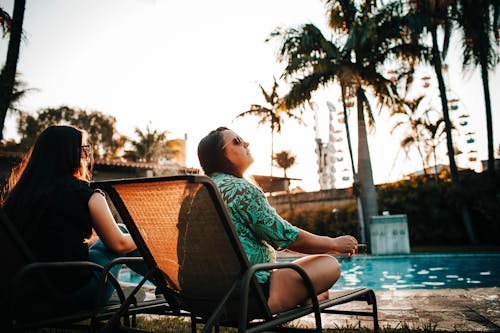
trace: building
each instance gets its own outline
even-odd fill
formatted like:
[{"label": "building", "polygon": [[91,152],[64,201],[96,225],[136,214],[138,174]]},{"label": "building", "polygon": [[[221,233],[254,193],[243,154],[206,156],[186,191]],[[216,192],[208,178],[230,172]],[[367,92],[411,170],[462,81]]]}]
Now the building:
[{"label": "building", "polygon": [[256,175],[252,175],[252,177],[260,188],[261,188],[264,193],[276,193],[285,192],[289,190],[290,182],[292,180],[301,180],[296,178],[289,178],[272,176]]},{"label": "building", "polygon": [[[199,174],[200,170],[196,168],[189,168],[181,165],[176,162],[169,163],[163,162],[163,165],[159,163],[131,162],[117,159],[115,160],[108,160],[98,159],[94,161],[93,179],[97,181],[126,178],[149,177],[165,175],[188,174]],[[2,188],[11,172],[12,168],[19,164],[24,154],[20,152],[4,151],[0,151],[0,178]]]}]

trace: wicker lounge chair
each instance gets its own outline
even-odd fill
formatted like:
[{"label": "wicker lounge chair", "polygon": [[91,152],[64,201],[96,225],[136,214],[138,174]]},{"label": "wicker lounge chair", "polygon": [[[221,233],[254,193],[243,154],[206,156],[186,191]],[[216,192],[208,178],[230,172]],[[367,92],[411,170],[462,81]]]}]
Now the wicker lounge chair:
[{"label": "wicker lounge chair", "polygon": [[[117,310],[121,308],[121,323],[115,328],[131,331],[135,324],[135,314],[140,313],[167,313],[170,308],[163,297],[149,301],[139,302],[131,296],[128,300],[129,306],[120,308],[122,302],[126,300],[125,294],[116,278],[108,271],[112,266],[135,262],[142,262],[143,258],[118,258],[105,267],[86,261],[60,262],[37,262],[32,254],[3,210],[0,207],[0,258],[2,266],[2,274],[0,274],[0,326],[4,332],[36,328],[57,327],[79,327],[93,331],[103,326],[103,322],[111,317]],[[52,283],[49,274],[67,273],[76,269],[88,269],[102,271],[115,288],[120,302],[112,304],[102,304],[98,301],[104,289],[97,291],[95,308],[76,309],[75,303],[70,297],[59,292]],[[103,277],[102,286],[105,286]]]},{"label": "wicker lounge chair", "polygon": [[[142,254],[148,267],[155,270],[154,278],[159,292],[163,293],[171,306],[191,315],[193,333],[197,323],[204,323],[203,332],[210,332],[212,327],[225,326],[238,327],[238,332],[257,332],[278,327],[286,323],[309,314],[315,314],[316,332],[321,332],[321,313],[337,313],[372,317],[375,331],[379,330],[375,294],[371,289],[361,288],[336,293],[328,300],[318,303],[314,289],[306,273],[298,266],[292,263],[281,263],[254,265],[249,264],[217,189],[209,177],[197,175],[184,175],[169,177],[131,179],[96,183],[95,185],[107,193],[130,232]],[[301,306],[275,315],[271,314],[259,285],[253,274],[258,270],[266,270],[292,267],[301,274],[312,298],[312,304]],[[354,311],[336,311],[333,306],[353,301],[362,301],[372,305],[370,312]],[[114,318],[108,322],[107,330],[112,331],[114,323]],[[115,320],[121,315],[117,311]]]}]

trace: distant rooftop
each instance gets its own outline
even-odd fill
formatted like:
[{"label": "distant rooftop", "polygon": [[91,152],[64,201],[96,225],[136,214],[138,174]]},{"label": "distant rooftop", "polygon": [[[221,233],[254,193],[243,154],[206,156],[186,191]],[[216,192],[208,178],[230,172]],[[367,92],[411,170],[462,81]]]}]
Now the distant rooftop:
[{"label": "distant rooftop", "polygon": [[290,184],[290,180],[302,180],[297,178],[289,178],[272,176],[258,175],[251,175],[257,183],[265,193],[283,192],[288,190]]}]

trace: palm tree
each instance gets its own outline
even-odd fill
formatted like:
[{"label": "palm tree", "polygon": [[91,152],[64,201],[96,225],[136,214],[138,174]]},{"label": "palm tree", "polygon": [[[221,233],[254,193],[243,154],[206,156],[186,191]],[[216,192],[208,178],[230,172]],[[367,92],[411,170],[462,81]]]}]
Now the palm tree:
[{"label": "palm tree", "polygon": [[287,175],[287,170],[293,166],[296,162],[296,156],[290,153],[292,152],[289,151],[281,151],[273,155],[273,159],[275,163],[276,166],[282,169],[283,169],[284,174],[284,178],[288,178]]},{"label": "palm tree", "polygon": [[485,105],[487,134],[488,156],[488,174],[490,181],[490,185],[494,188],[495,181],[494,150],[492,116],[490,93],[488,72],[493,71],[498,62],[499,54],[499,32],[500,26],[498,22],[500,15],[500,1],[492,0],[458,0],[457,21],[463,33],[463,63],[464,69],[473,68],[480,66],[483,86]]},{"label": "palm tree", "polygon": [[26,83],[18,78],[21,74],[17,73],[16,78],[14,82],[12,91],[10,103],[8,111],[18,113],[16,114],[21,114],[24,112],[19,107],[20,102],[27,94],[32,92],[40,90],[36,88],[28,88]]},{"label": "palm tree", "polygon": [[432,121],[427,118],[422,125],[422,135],[425,139],[424,140],[425,145],[424,145],[426,153],[424,158],[429,165],[431,158],[434,162],[435,174],[436,179],[438,174],[437,165],[437,147],[444,141],[446,141],[446,136],[445,129],[446,125],[443,117],[442,117],[434,121]]},{"label": "palm tree", "polygon": [[425,121],[422,117],[421,118],[419,107],[426,96],[422,95],[412,100],[403,99],[399,105],[391,110],[390,116],[392,117],[399,118],[393,126],[391,133],[392,135],[398,128],[407,127],[406,134],[401,141],[401,148],[403,148],[408,156],[412,147],[415,147],[421,159],[423,171],[427,176],[427,167],[425,155],[422,147],[423,139],[421,136],[421,128]]},{"label": "palm tree", "polygon": [[124,157],[131,160],[143,162],[156,162],[161,154],[165,153],[163,150],[167,148],[167,132],[165,131],[152,130],[150,124],[147,124],[145,132],[138,128],[135,128],[135,132],[138,138],[137,140],[130,141],[135,149],[131,151],[127,151]]},{"label": "palm tree", "polygon": [[[281,37],[282,43],[278,56],[278,61],[287,61],[284,77],[293,80],[291,89],[285,98],[287,108],[300,106],[311,99],[311,93],[336,81],[340,83],[343,103],[352,98],[357,101],[359,194],[357,183],[353,184],[354,192],[361,197],[364,221],[368,221],[365,236],[369,235],[369,224],[370,217],[378,214],[377,198],[374,184],[366,130],[366,126],[373,123],[372,107],[367,95],[369,91],[376,97],[379,105],[390,105],[395,102],[397,94],[394,84],[379,72],[380,66],[393,54],[403,54],[409,56],[420,56],[418,48],[405,50],[403,43],[395,44],[388,44],[389,36],[395,39],[402,34],[385,21],[386,11],[394,11],[393,4],[383,11],[378,11],[371,1],[362,2],[354,1],[333,1],[326,1],[330,27],[341,35],[334,41],[327,40],[318,28],[312,24],[306,24],[298,29],[275,30],[270,37]],[[366,122],[365,112],[368,117]],[[337,46],[342,43],[343,47]]]},{"label": "palm tree", "polygon": [[[452,125],[449,113],[449,104],[447,96],[447,91],[443,75],[443,59],[446,57],[453,26],[452,14],[455,10],[456,6],[456,0],[450,0],[436,1],[434,0],[415,0],[410,3],[409,11],[403,20],[412,31],[413,43],[417,44],[421,44],[420,40],[429,33],[431,38],[431,45],[432,55],[428,58],[433,66],[437,78],[441,104],[444,120],[446,125],[445,129],[447,137],[447,146],[451,178],[454,183],[458,185],[458,171],[455,159],[455,154],[452,135]],[[443,39],[442,50],[440,50],[437,34],[441,26],[443,33]]]},{"label": "palm tree", "polygon": [[[273,159],[276,164],[279,168],[283,169],[284,174],[284,178],[288,178],[287,175],[286,171],[294,165],[295,165],[296,161],[296,156],[290,153],[292,152],[288,151],[282,151],[273,155]],[[292,218],[293,218],[294,214],[294,209],[291,198],[290,193],[289,184],[290,184],[288,179],[285,180],[289,183],[287,183],[287,189],[286,189],[288,197],[289,205]]]},{"label": "palm tree", "polygon": [[11,104],[13,90],[16,74],[22,35],[22,29],[24,17],[25,5],[26,0],[15,0],[12,20],[10,26],[10,36],[6,60],[3,68],[0,74],[0,140],[3,140],[3,131],[7,112]]},{"label": "palm tree", "polygon": [[259,124],[265,125],[269,124],[271,131],[271,170],[270,175],[273,175],[274,138],[274,133],[280,133],[284,120],[284,116],[298,121],[301,125],[303,123],[300,116],[296,115],[284,107],[282,101],[277,91],[279,86],[275,78],[274,80],[274,84],[270,94],[259,84],[262,93],[269,106],[264,106],[256,104],[251,105],[250,109],[237,115],[236,118],[239,118],[247,116],[257,116],[261,117]]},{"label": "palm tree", "polygon": [[406,134],[401,141],[401,147],[408,154],[412,147],[415,147],[421,159],[423,171],[427,176],[427,169],[433,159],[434,163],[435,171],[435,177],[437,177],[437,155],[436,151],[438,146],[442,143],[445,138],[445,126],[443,117],[433,120],[428,116],[432,112],[437,112],[433,108],[429,107],[421,111],[421,106],[424,100],[425,96],[422,95],[414,99],[409,100],[405,99],[401,100],[399,105],[391,110],[391,117],[399,118],[392,128],[391,133],[393,133],[397,128],[406,127]]},{"label": "palm tree", "polygon": [[[412,40],[412,45],[421,45],[420,40],[426,37],[430,34],[431,40],[432,54],[429,59],[434,68],[438,82],[441,104],[445,126],[447,148],[451,179],[454,185],[461,190],[460,180],[455,159],[455,147],[453,143],[452,130],[452,124],[450,119],[446,86],[443,76],[443,60],[446,56],[453,26],[453,18],[452,14],[457,11],[457,0],[445,0],[441,1],[429,0],[414,0],[409,3],[409,8],[408,12],[402,19],[402,25],[410,29],[409,36]],[[476,244],[477,240],[473,231],[468,207],[466,202],[461,202],[462,214],[464,226],[470,242]],[[443,34],[443,41],[442,50],[440,50],[437,36],[438,28],[442,28]]]}]

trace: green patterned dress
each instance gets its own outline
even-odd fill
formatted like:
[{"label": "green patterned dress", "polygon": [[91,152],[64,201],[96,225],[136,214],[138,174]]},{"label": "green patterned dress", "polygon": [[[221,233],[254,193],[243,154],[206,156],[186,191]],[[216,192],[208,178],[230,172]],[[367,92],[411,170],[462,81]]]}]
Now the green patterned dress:
[{"label": "green patterned dress", "polygon": [[[277,214],[274,208],[270,206],[264,194],[258,187],[244,179],[221,173],[215,173],[210,176],[218,188],[224,201],[230,216],[235,226],[236,231],[249,260],[250,264],[275,262],[276,259],[275,250],[282,250],[286,248],[297,239],[299,232],[298,228],[292,225]],[[269,271],[258,271],[256,276],[259,283],[266,283],[270,275]]]}]

